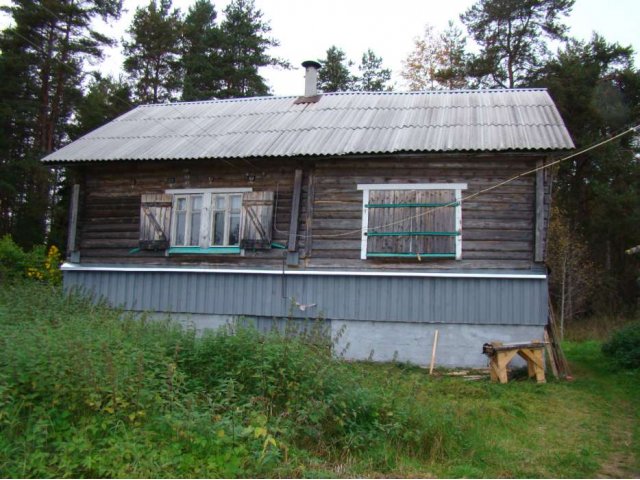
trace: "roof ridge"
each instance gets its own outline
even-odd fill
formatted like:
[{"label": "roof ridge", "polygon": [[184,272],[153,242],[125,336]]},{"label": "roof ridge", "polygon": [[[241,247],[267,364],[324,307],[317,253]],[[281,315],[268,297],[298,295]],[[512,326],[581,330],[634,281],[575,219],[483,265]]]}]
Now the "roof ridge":
[{"label": "roof ridge", "polygon": [[[487,94],[497,94],[527,92],[546,92],[549,90],[545,87],[532,87],[528,88],[502,88],[435,90],[405,91],[344,91],[319,93],[323,96],[344,96],[348,95],[357,96],[397,96],[436,95],[453,95],[466,93]],[[222,103],[249,102],[273,100],[292,99],[300,98],[300,95],[267,95],[265,96],[243,97],[237,97],[220,99],[214,98],[208,100],[186,101],[159,103],[142,104],[137,107],[173,107],[183,105],[188,105]]]}]

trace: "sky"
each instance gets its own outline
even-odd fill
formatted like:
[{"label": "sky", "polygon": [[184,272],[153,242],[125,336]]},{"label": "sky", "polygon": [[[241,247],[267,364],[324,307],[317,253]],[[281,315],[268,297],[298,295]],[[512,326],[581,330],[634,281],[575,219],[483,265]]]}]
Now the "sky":
[{"label": "sky", "polygon": [[[459,16],[473,4],[474,0],[325,0],[320,1],[296,0],[255,0],[256,5],[264,14],[264,19],[269,21],[272,29],[271,35],[280,42],[280,46],[271,50],[271,54],[289,61],[294,68],[287,71],[270,67],[261,71],[274,95],[300,95],[304,88],[304,71],[300,65],[303,60],[324,58],[327,48],[334,45],[344,50],[348,57],[358,64],[363,54],[369,48],[383,58],[384,66],[392,70],[396,90],[407,89],[400,75],[403,60],[412,49],[414,38],[422,34],[425,24],[433,25],[438,31],[444,29],[450,19],[459,22]],[[640,0],[577,0],[571,14],[565,21],[570,27],[570,35],[587,41],[595,30],[611,42],[616,41],[623,45],[632,45],[636,51],[636,64],[640,67]],[[137,6],[147,5],[149,0],[124,0],[125,11],[117,24],[101,29],[120,40],[125,35]],[[108,51],[105,59],[97,68],[106,73],[117,75],[121,71],[122,57],[117,47]],[[174,0],[173,5],[185,12],[194,0]],[[213,0],[218,12],[222,11],[230,0]],[[7,26],[6,14],[0,21],[0,26]],[[0,5],[7,4],[9,0],[0,0]]]}]

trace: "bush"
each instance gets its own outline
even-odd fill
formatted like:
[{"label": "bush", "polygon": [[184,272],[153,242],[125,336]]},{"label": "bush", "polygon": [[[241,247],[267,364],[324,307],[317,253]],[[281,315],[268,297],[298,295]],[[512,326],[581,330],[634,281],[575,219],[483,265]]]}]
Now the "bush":
[{"label": "bush", "polygon": [[640,368],[640,322],[634,322],[621,329],[614,333],[609,341],[603,344],[602,349],[603,353],[613,359],[620,367],[627,368]]},{"label": "bush", "polygon": [[62,281],[62,273],[59,269],[62,262],[59,249],[53,244],[48,250],[43,246],[36,246],[30,252],[26,252],[14,242],[10,235],[0,238],[0,281],[7,282],[13,282],[20,278],[27,278],[42,281],[56,285],[60,285]]}]

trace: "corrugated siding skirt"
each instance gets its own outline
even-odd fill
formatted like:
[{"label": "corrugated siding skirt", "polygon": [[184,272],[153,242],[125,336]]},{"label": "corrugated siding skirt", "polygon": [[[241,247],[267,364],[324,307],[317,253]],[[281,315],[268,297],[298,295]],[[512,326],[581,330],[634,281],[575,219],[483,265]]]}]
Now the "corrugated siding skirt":
[{"label": "corrugated siding skirt", "polygon": [[[116,271],[80,271],[69,270],[64,272],[65,289],[79,289],[108,301],[111,305],[137,311],[267,317],[321,318],[343,320],[490,325],[544,325],[547,321],[547,278],[471,278],[399,277],[344,275],[295,275],[285,277],[275,274]],[[303,311],[299,305],[311,305]]]}]

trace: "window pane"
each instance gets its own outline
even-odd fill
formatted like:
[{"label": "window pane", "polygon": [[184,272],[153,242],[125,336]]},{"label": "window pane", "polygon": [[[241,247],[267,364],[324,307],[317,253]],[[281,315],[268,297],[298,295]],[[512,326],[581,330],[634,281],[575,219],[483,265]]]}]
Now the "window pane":
[{"label": "window pane", "polygon": [[192,201],[192,211],[197,211],[201,210],[202,206],[202,196],[198,195],[197,196],[193,196],[191,197]]},{"label": "window pane", "polygon": [[241,207],[241,195],[232,195],[231,198],[231,208],[232,212],[239,212]]},{"label": "window pane", "polygon": [[235,245],[239,244],[239,240],[240,216],[238,215],[231,215],[230,220],[229,241],[229,245]]},{"label": "window pane", "polygon": [[182,198],[178,198],[176,204],[176,208],[178,211],[182,211],[186,210],[186,198],[184,197],[180,197]]},{"label": "window pane", "polygon": [[227,198],[223,195],[217,195],[215,199],[215,209],[219,210],[221,209],[225,209],[226,199]]},{"label": "window pane", "polygon": [[182,211],[176,213],[176,234],[175,245],[185,245],[185,236],[186,216],[186,212]]},{"label": "window pane", "polygon": [[224,216],[225,216],[224,212],[216,212],[214,215],[213,229],[212,236],[212,245],[224,245]]},{"label": "window pane", "polygon": [[190,245],[197,246],[199,243],[200,223],[201,215],[198,211],[191,214],[191,224],[190,241]]}]

